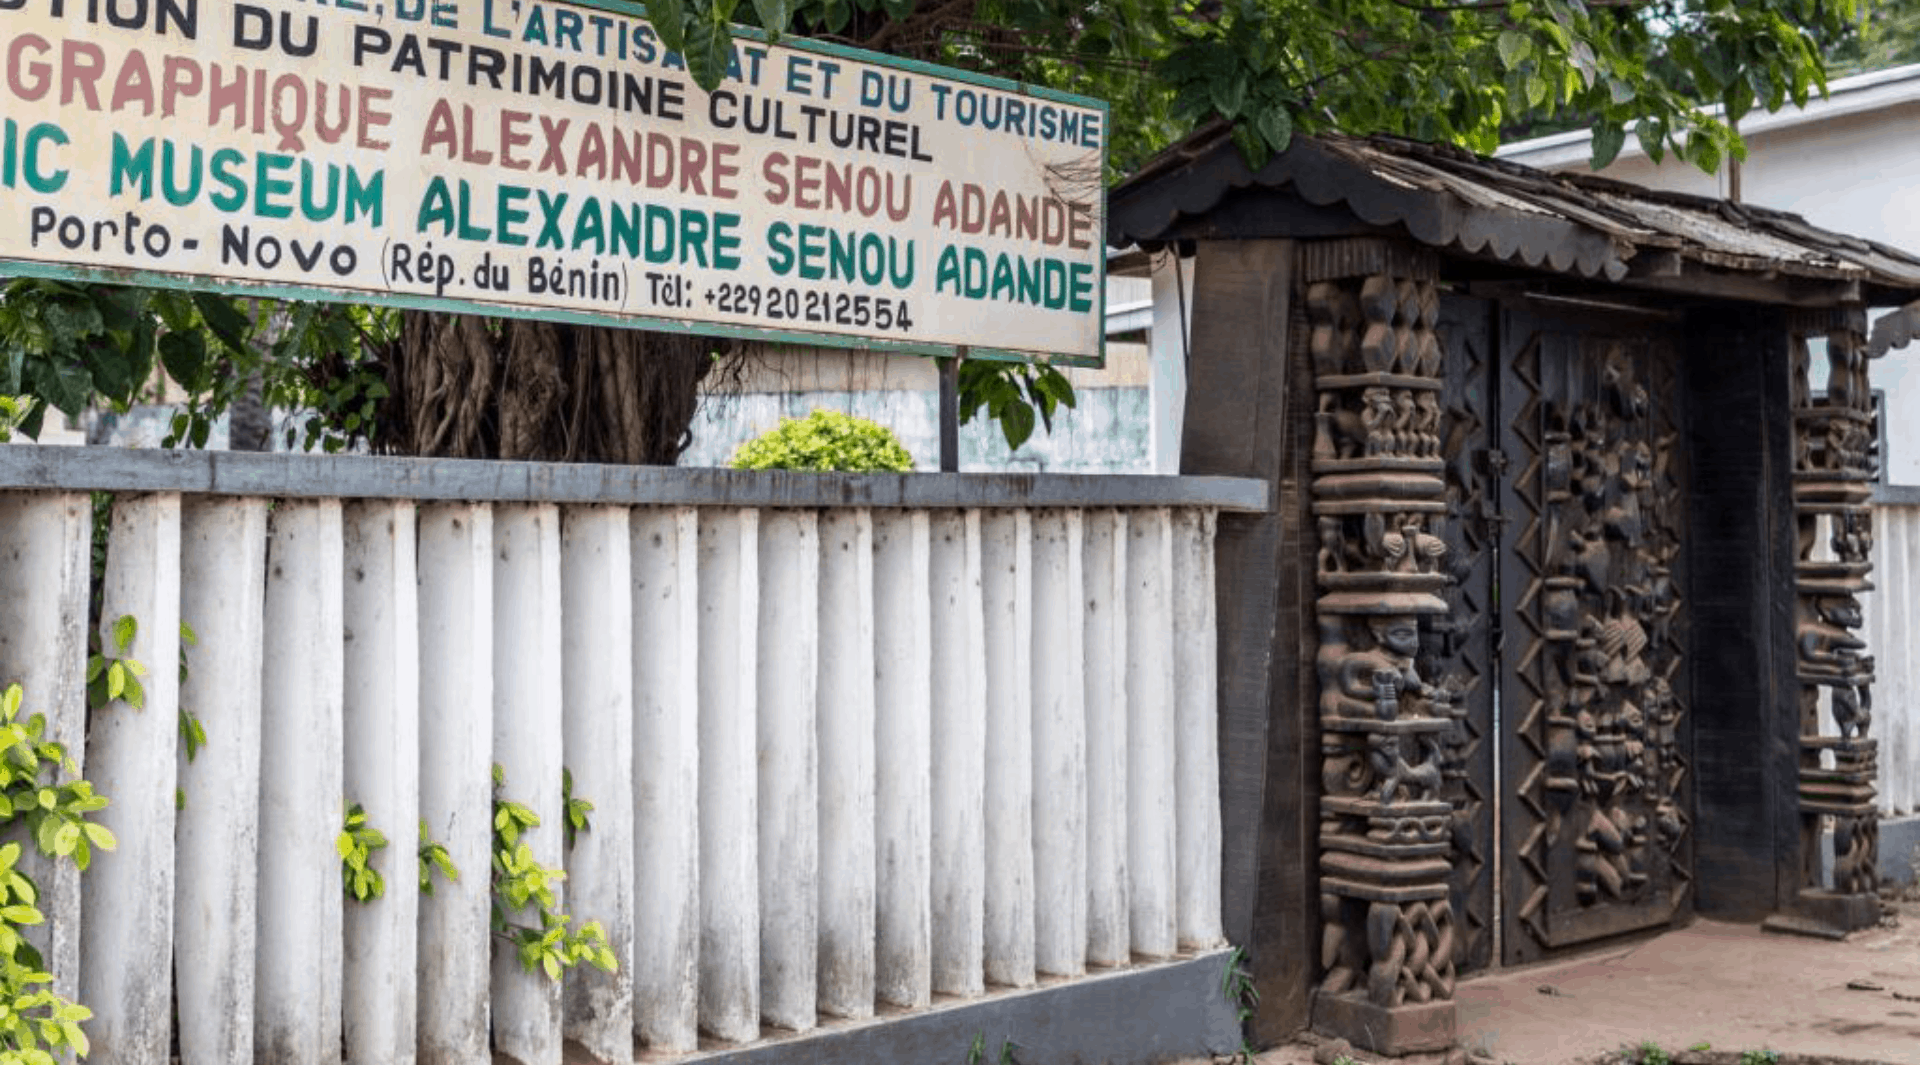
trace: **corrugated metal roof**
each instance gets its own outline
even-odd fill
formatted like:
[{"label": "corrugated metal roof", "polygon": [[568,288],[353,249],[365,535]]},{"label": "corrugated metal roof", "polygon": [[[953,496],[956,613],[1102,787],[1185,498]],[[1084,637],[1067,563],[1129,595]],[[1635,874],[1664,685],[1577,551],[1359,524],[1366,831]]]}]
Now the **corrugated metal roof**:
[{"label": "corrugated metal roof", "polygon": [[1413,239],[1440,248],[1542,270],[1617,281],[1628,276],[1632,259],[1658,251],[1725,271],[1859,282],[1890,302],[1920,298],[1920,258],[1870,241],[1824,230],[1786,212],[1642,187],[1588,175],[1555,174],[1457,149],[1386,137],[1303,136],[1256,171],[1248,166],[1222,126],[1202,130],[1156,159],[1110,193],[1109,241],[1117,246],[1158,244],[1185,221],[1204,217],[1237,189],[1286,191],[1317,207],[1341,206],[1370,225],[1403,228]]}]

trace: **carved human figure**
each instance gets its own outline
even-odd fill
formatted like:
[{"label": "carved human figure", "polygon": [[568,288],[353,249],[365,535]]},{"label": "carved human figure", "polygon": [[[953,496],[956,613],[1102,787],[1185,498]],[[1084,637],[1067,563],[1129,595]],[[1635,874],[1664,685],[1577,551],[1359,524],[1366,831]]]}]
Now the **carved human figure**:
[{"label": "carved human figure", "polygon": [[1873,532],[1870,515],[1860,512],[1846,512],[1835,520],[1831,544],[1836,556],[1843,562],[1856,564],[1870,561],[1873,543]]},{"label": "carved human figure", "polygon": [[1417,417],[1416,406],[1412,391],[1400,390],[1394,393],[1395,414],[1393,424],[1394,453],[1398,455],[1413,455],[1418,453],[1418,435],[1415,425]]},{"label": "carved human figure", "polygon": [[1419,393],[1415,401],[1419,412],[1415,424],[1419,445],[1417,453],[1422,457],[1435,458],[1441,455],[1441,427],[1443,418],[1437,394],[1429,391]]},{"label": "carved human figure", "polygon": [[1318,519],[1318,530],[1320,546],[1317,558],[1318,573],[1327,574],[1344,572],[1346,568],[1345,551],[1345,537],[1339,517],[1323,516]]},{"label": "carved human figure", "polygon": [[1865,736],[1871,724],[1870,689],[1863,685],[1839,685],[1831,689],[1831,710],[1838,731],[1844,740]]},{"label": "carved human figure", "polygon": [[1863,614],[1858,601],[1850,595],[1820,597],[1814,601],[1814,616],[1800,622],[1798,637],[1802,673],[1841,678],[1848,678],[1871,671],[1872,659],[1862,654],[1867,644],[1852,631],[1863,623]]},{"label": "carved human figure", "polygon": [[1336,615],[1321,616],[1321,643],[1316,662],[1321,683],[1320,711],[1325,716],[1364,717],[1386,720],[1400,716],[1404,704],[1411,699],[1417,706],[1443,708],[1451,704],[1453,693],[1444,687],[1429,684],[1421,678],[1413,661],[1419,646],[1418,620],[1411,616],[1386,616],[1367,619],[1373,647],[1354,650],[1347,640],[1345,619]]}]

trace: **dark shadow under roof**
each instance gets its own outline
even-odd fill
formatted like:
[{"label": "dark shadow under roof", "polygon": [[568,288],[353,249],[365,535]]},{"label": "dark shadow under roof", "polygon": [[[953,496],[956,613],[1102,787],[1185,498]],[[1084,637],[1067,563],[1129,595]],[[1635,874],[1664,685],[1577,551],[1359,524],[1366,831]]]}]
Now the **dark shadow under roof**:
[{"label": "dark shadow under roof", "polygon": [[1109,194],[1109,243],[1152,248],[1201,233],[1221,239],[1326,235],[1300,229],[1298,211],[1266,210],[1247,196],[1343,211],[1369,226],[1401,231],[1419,242],[1463,256],[1600,281],[1658,276],[1685,290],[1688,275],[1745,275],[1776,281],[1784,278],[1857,285],[1855,298],[1882,305],[1920,299],[1920,258],[1876,242],[1825,230],[1787,212],[1692,195],[1659,191],[1591,175],[1554,174],[1456,149],[1383,136],[1303,135],[1257,170],[1248,166],[1223,125],[1205,128],[1156,158]]}]

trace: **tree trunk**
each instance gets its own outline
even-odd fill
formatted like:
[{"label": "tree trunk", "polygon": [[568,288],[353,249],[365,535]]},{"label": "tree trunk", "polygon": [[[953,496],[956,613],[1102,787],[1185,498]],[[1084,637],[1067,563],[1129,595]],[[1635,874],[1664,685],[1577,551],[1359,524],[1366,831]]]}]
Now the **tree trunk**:
[{"label": "tree trunk", "polygon": [[389,398],[376,439],[382,451],[412,455],[463,458],[672,465],[690,442],[699,384],[713,366],[720,343],[702,337],[525,320],[407,312],[398,344],[389,356]]}]

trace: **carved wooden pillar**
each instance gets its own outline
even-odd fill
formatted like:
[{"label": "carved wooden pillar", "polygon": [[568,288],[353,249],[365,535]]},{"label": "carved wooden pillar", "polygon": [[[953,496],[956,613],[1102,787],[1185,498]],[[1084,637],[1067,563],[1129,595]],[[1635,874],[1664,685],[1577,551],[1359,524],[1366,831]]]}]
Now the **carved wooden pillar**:
[{"label": "carved wooden pillar", "polygon": [[[1801,324],[1793,336],[1794,468],[1796,632],[1801,728],[1799,783],[1802,884],[1795,906],[1799,916],[1841,932],[1877,923],[1877,742],[1869,736],[1874,661],[1858,631],[1863,621],[1858,595],[1871,589],[1872,486],[1876,476],[1876,419],[1867,369],[1864,309],[1852,306]],[[1815,398],[1810,386],[1808,334],[1825,332],[1829,374],[1825,396]],[[1835,854],[1830,884],[1822,880],[1819,857],[1823,821],[1832,818]]]},{"label": "carved wooden pillar", "polygon": [[1302,244],[1299,267],[1317,397],[1312,463],[1312,509],[1317,531],[1318,714],[1323,753],[1319,853],[1322,980],[1314,997],[1314,1027],[1381,1054],[1448,1048],[1454,1042],[1454,926],[1448,895],[1452,809],[1442,792],[1447,742],[1458,708],[1457,692],[1448,682],[1421,674],[1417,661],[1422,624],[1448,612],[1441,528],[1446,513],[1436,258],[1424,249],[1376,239]]}]

